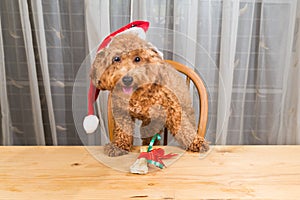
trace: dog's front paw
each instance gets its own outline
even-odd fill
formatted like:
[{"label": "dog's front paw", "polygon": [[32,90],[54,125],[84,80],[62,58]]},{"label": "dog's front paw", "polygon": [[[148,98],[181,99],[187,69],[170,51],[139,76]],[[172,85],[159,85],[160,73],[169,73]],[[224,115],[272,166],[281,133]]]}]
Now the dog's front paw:
[{"label": "dog's front paw", "polygon": [[189,150],[196,152],[198,152],[203,153],[208,151],[209,149],[209,142],[208,142],[202,137],[198,135],[196,135],[196,138],[195,136],[194,140],[192,144],[191,143],[188,149]]},{"label": "dog's front paw", "polygon": [[104,148],[104,153],[108,155],[110,157],[115,157],[123,155],[128,154],[128,151],[122,149],[118,147],[112,143],[109,143],[105,145]]}]

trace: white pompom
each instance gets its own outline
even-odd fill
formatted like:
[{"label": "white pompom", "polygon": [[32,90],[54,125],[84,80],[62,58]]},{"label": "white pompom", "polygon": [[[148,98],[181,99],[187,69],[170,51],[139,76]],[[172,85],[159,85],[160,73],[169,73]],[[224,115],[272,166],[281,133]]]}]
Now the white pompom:
[{"label": "white pompom", "polygon": [[83,123],[84,130],[89,134],[89,133],[93,133],[97,128],[98,127],[99,119],[98,120],[97,116],[93,115],[89,115],[85,117]]}]

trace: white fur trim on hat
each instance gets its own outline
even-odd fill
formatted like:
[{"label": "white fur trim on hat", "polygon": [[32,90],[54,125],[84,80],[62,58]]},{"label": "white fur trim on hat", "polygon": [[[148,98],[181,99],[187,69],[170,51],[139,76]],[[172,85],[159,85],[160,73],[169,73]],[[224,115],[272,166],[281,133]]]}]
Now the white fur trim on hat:
[{"label": "white fur trim on hat", "polygon": [[[135,34],[140,38],[144,40],[146,39],[146,35],[145,31],[141,28],[137,27],[133,27],[131,28],[126,30],[119,33],[114,36],[114,37],[124,34],[128,33]],[[113,40],[113,37],[112,40],[108,43],[106,47],[110,47],[109,46]]]},{"label": "white fur trim on hat", "polygon": [[139,37],[144,40],[146,39],[146,34],[144,30],[144,29],[137,27],[133,27],[131,28],[130,28],[124,31],[117,34],[118,35],[129,33],[131,33],[135,34]]},{"label": "white fur trim on hat", "polygon": [[85,129],[86,133],[92,133],[96,130],[98,126],[99,120],[97,117],[98,116],[93,115],[89,115],[85,117],[83,123],[84,131]]}]

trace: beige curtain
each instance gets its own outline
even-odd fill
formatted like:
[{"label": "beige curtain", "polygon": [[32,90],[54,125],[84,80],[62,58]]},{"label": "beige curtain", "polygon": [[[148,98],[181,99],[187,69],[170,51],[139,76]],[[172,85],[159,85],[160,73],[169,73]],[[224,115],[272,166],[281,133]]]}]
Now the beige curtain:
[{"label": "beige curtain", "polygon": [[[0,62],[1,63],[0,66],[1,66],[0,71],[1,69],[0,78],[0,94],[1,99],[0,97],[1,119],[1,125],[2,131],[1,129],[2,137],[2,143],[3,145],[7,145],[12,144],[12,139],[10,135],[11,132],[10,127],[10,119],[9,104],[7,96],[7,92],[6,83],[7,79],[6,78],[6,74],[4,58],[4,52],[3,45],[1,45],[0,48],[0,56],[2,59]],[[1,33],[0,36],[0,44],[3,44],[3,38]],[[0,29],[2,33],[1,19],[0,17]]]}]

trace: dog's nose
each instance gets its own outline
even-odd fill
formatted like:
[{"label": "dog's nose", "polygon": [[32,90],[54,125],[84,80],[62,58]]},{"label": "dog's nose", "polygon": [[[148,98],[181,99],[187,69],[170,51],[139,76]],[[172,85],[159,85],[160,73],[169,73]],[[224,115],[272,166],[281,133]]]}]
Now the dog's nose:
[{"label": "dog's nose", "polygon": [[133,77],[131,76],[125,76],[122,78],[122,82],[123,82],[125,86],[130,86],[131,85],[133,81]]}]

